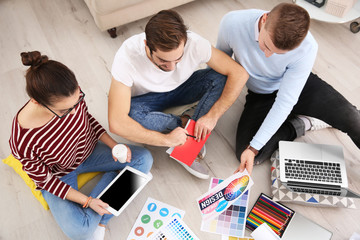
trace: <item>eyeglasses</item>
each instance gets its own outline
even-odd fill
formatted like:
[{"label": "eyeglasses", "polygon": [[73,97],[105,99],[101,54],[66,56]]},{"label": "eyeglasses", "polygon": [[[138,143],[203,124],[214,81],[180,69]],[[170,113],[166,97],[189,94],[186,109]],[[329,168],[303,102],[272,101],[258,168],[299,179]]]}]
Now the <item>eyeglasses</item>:
[{"label": "eyeglasses", "polygon": [[65,113],[61,115],[61,116],[56,113],[56,112],[52,110],[47,106],[45,104],[41,104],[45,107],[55,115],[59,118],[62,118],[69,114],[74,108],[76,108],[79,103],[84,99],[85,95],[85,94],[80,88],[80,96],[78,102],[72,107],[67,110],[66,111]]}]

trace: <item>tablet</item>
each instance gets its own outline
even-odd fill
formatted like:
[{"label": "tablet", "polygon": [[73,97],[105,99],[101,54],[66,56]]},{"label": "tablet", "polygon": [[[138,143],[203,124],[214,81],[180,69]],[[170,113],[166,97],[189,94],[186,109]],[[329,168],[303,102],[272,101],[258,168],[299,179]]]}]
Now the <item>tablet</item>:
[{"label": "tablet", "polygon": [[130,203],[152,178],[152,173],[146,174],[128,166],[126,166],[101,193],[97,197],[110,206],[106,209],[111,213],[116,216],[120,215],[120,214]]}]

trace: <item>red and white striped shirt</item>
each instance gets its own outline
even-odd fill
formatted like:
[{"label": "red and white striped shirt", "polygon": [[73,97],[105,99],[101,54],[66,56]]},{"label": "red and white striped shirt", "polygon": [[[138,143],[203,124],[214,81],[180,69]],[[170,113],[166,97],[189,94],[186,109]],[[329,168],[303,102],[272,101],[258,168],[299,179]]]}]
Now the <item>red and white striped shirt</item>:
[{"label": "red and white striped shirt", "polygon": [[76,108],[74,114],[69,114],[61,119],[55,116],[47,123],[43,126],[37,128],[27,129],[22,128],[18,122],[18,115],[20,110],[13,120],[11,137],[9,141],[12,154],[23,164],[23,169],[35,183],[38,190],[43,189],[63,199],[64,199],[71,187],[60,180],[59,178],[71,172],[87,159],[94,149],[97,142],[105,130],[88,111],[85,101],[83,99]]}]

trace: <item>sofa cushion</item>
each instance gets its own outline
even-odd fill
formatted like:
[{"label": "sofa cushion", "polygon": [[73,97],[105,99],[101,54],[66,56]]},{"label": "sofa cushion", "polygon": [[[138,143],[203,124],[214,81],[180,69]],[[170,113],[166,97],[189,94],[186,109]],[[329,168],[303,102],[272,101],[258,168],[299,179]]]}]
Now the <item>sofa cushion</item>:
[{"label": "sofa cushion", "polygon": [[122,25],[147,17],[157,13],[161,10],[166,9],[170,9],[184,4],[195,0],[172,0],[168,1],[158,0],[84,0],[90,11],[98,28],[102,31],[108,30],[116,27]]},{"label": "sofa cushion", "polygon": [[119,10],[117,9],[125,8],[145,1],[147,0],[91,0],[89,1],[94,10],[99,14],[107,14]]},{"label": "sofa cushion", "polygon": [[[2,160],[3,162],[4,163],[13,168],[14,171],[22,178],[25,183],[30,189],[35,198],[38,200],[45,210],[49,210],[49,207],[43,196],[41,191],[37,190],[36,191],[36,186],[35,184],[25,171],[23,171],[21,162],[12,155],[9,155],[7,158]],[[79,175],[77,180],[78,182],[78,187],[79,189],[83,186],[89,181],[101,172],[89,172],[87,173],[83,173]]]}]

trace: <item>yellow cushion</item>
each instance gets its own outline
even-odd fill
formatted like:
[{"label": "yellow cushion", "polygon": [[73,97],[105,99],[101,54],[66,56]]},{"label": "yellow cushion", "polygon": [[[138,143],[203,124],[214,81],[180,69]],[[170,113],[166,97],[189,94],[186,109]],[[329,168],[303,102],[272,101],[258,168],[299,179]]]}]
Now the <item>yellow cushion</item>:
[{"label": "yellow cushion", "polygon": [[[22,165],[20,161],[16,159],[13,155],[9,155],[7,158],[2,160],[3,162],[13,168],[16,173],[19,174],[26,184],[30,189],[32,193],[40,203],[41,203],[45,210],[49,210],[49,207],[47,203],[42,195],[41,191],[37,190],[36,191],[36,186],[34,182],[32,180],[26,173],[26,172],[22,170]],[[89,181],[101,172],[90,172],[88,173],[84,173],[79,175],[77,180],[79,189]]]}]

